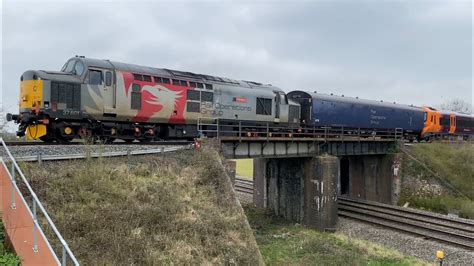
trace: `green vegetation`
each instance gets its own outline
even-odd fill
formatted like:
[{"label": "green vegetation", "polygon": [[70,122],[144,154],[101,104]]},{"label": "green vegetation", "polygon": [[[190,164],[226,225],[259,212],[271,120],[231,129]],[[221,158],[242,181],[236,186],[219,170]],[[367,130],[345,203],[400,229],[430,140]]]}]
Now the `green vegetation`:
[{"label": "green vegetation", "polygon": [[258,265],[263,263],[256,243],[243,211],[235,197],[229,180],[221,163],[221,159],[214,150],[204,148],[198,151],[193,150],[158,156],[132,157],[128,162],[123,159],[94,159],[46,164],[42,168],[33,163],[23,167],[37,194],[43,201],[56,224],[80,262],[85,265],[151,265],[174,264],[181,265],[208,264],[219,264]]},{"label": "green vegetation", "polygon": [[236,174],[239,176],[244,177],[249,179],[253,179],[253,159],[238,159],[240,160],[235,160],[236,162]]},{"label": "green vegetation", "polygon": [[0,265],[4,265],[13,266],[20,265],[21,259],[16,255],[8,250],[8,249],[5,245],[5,236],[6,238],[4,227],[2,222],[0,220]]},{"label": "green vegetation", "polygon": [[[424,164],[436,174],[427,170],[419,163],[415,161],[408,156],[404,154],[402,170],[402,175],[405,180],[399,203],[402,204],[409,202],[410,206],[446,214],[450,212],[458,213],[460,217],[474,219],[474,146],[471,144],[454,144],[433,143],[425,145],[413,145],[409,151],[415,158]],[[446,184],[438,190],[434,184],[442,184],[446,182]],[[412,185],[417,182],[422,185]]]},{"label": "green vegetation", "polygon": [[324,233],[289,222],[273,215],[268,211],[256,209],[250,206],[243,206],[246,212],[250,223],[255,232],[257,243],[258,243],[266,264],[271,265],[423,265],[427,264],[413,257],[407,257],[402,255],[396,251],[362,240],[354,239],[349,240],[346,236],[339,234]]}]

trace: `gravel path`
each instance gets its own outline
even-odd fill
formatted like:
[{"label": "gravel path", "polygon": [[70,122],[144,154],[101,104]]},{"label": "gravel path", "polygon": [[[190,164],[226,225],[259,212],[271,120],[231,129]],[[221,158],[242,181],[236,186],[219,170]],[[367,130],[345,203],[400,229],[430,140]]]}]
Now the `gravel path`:
[{"label": "gravel path", "polygon": [[438,250],[444,251],[446,257],[444,261],[443,265],[474,265],[474,252],[442,243],[403,233],[389,229],[361,222],[351,219],[340,217],[338,222],[337,231],[355,238],[363,239],[389,247],[393,248],[404,254],[416,257],[429,262],[436,262],[435,252]]},{"label": "gravel path", "polygon": [[[35,146],[12,146],[8,148],[14,157],[21,156],[33,156],[41,154],[42,155],[58,155],[79,154],[83,154],[88,152],[95,153],[104,152],[108,152],[144,150],[158,149],[170,147],[172,146],[168,145],[102,145],[37,145]],[[4,156],[4,151],[3,146],[0,150],[0,156]]]}]

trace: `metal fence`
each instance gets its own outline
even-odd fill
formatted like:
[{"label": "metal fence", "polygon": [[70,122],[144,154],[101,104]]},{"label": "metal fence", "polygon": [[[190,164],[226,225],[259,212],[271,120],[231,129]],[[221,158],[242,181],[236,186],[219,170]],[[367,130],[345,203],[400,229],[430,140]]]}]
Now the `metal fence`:
[{"label": "metal fence", "polygon": [[[42,237],[46,242],[47,246],[55,258],[58,264],[65,265],[69,262],[73,262],[73,265],[79,265],[79,263],[55,225],[24,175],[2,138],[0,138],[1,145],[5,151],[6,156],[1,160],[8,172],[12,186],[11,193],[11,208],[15,209],[17,205],[15,199],[17,195],[24,202],[33,221],[33,237],[34,241],[33,246],[33,251],[38,253],[38,237]],[[60,252],[58,257],[58,252],[54,250],[49,241],[46,237],[39,223],[39,218],[43,221],[48,230],[51,230],[59,243]],[[19,188],[20,185],[22,189]]]},{"label": "metal fence", "polygon": [[396,140],[402,139],[404,133],[403,128],[383,129],[350,128],[342,126],[324,126],[302,127],[278,125],[272,122],[267,122],[253,123],[246,121],[234,121],[215,119],[213,122],[201,117],[198,121],[198,131],[200,136],[223,138],[221,137],[237,139],[241,141],[247,138],[255,138],[253,139],[263,138],[267,140],[276,140],[279,138],[291,140],[292,139],[322,139],[326,141],[331,140],[344,141],[345,139],[350,140],[373,140],[377,139]]}]

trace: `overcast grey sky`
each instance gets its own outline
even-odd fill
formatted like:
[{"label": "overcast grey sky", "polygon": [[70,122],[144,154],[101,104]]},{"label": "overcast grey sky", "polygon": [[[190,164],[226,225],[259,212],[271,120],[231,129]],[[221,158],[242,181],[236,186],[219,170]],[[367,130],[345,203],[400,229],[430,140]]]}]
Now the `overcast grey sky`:
[{"label": "overcast grey sky", "polygon": [[88,1],[50,2],[5,0],[2,9],[2,73],[3,105],[9,111],[17,111],[19,78],[26,69],[59,70],[68,58],[77,55],[228,77],[270,83],[288,91],[300,89],[418,105],[436,105],[448,99],[459,98],[472,102],[472,52],[473,38],[472,15],[473,7],[471,1],[324,1],[303,2],[265,1],[256,4],[252,1],[224,2],[168,2]]}]

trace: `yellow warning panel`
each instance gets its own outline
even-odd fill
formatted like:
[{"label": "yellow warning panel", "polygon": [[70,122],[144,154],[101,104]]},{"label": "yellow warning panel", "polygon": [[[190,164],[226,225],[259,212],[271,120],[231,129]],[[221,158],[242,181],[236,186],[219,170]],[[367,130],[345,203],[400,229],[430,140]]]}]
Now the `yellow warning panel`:
[{"label": "yellow warning panel", "polygon": [[29,125],[26,132],[26,136],[28,140],[35,140],[47,134],[47,132],[46,125]]}]

